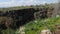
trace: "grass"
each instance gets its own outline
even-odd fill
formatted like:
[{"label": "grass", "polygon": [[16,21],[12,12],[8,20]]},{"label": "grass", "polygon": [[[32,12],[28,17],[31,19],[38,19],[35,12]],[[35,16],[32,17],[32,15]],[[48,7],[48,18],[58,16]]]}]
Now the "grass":
[{"label": "grass", "polygon": [[53,26],[58,25],[59,27],[60,23],[60,17],[55,17],[51,18],[48,18],[40,20],[39,21],[38,19],[36,24],[34,21],[29,22],[31,23],[26,24],[25,28],[26,27],[25,31],[26,33],[27,34],[37,34],[41,32],[41,30],[46,29],[50,29],[52,32],[56,30],[57,29]]}]

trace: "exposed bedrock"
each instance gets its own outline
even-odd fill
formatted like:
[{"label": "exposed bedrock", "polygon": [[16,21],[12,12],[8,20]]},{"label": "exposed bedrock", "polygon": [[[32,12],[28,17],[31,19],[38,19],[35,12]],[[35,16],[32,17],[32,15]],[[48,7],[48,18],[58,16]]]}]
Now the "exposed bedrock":
[{"label": "exposed bedrock", "polygon": [[[12,10],[4,12],[0,11],[0,18],[1,16],[3,19],[2,22],[0,19],[1,23],[0,22],[1,25],[0,26],[1,28],[6,27],[7,28],[11,28],[16,29],[14,28],[19,28],[19,26],[21,26],[29,22],[30,21],[34,20],[35,19],[41,18],[45,18],[49,16],[51,14],[48,14],[48,11],[45,9],[39,9],[35,10],[34,8],[30,8],[26,9],[22,9],[16,10]],[[1,24],[4,19],[6,19],[4,20],[6,21],[2,23],[4,24]],[[50,10],[49,12],[51,13],[52,14]],[[12,22],[7,22],[10,21],[11,21]],[[6,18],[4,18],[2,17],[4,17]],[[12,20],[10,20],[10,19],[11,19]],[[7,24],[6,25],[6,23],[7,23]]]}]

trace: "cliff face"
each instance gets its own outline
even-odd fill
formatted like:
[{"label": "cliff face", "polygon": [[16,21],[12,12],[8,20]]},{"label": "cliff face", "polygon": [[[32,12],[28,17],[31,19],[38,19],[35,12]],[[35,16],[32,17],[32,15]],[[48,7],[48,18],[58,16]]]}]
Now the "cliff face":
[{"label": "cliff face", "polygon": [[57,15],[60,15],[60,2],[56,4],[55,3],[54,7],[53,16],[52,14],[53,17]]},{"label": "cliff face", "polygon": [[[45,9],[38,9],[36,10],[34,8],[29,8],[29,9],[21,9],[21,10],[10,10],[10,11],[6,11],[6,12],[0,12],[0,17],[7,17],[5,18],[5,22],[3,22],[3,24],[1,24],[1,27],[2,25],[5,24],[5,26],[3,26],[4,27],[6,26],[7,28],[19,28],[19,26],[25,25],[24,24],[28,23],[30,21],[34,20],[34,19],[39,19],[39,18],[46,18],[46,17],[49,17],[49,15],[52,16],[48,13],[49,11]],[[11,20],[8,19],[6,18],[11,18]],[[8,22],[8,21],[11,21],[11,22]],[[6,24],[6,23],[8,23]],[[51,11],[50,11],[51,12]],[[48,14],[48,15],[47,15]],[[6,20],[7,19],[7,20]],[[3,20],[2,20],[3,21]],[[13,22],[12,21],[13,21]],[[11,23],[12,22],[12,23]],[[8,25],[9,24],[9,25]]]},{"label": "cliff face", "polygon": [[[10,26],[13,28],[17,28],[22,25],[27,23],[28,22],[32,20],[34,20],[34,14],[35,10],[32,8],[30,8],[28,9],[17,10],[13,10],[4,12],[0,12],[0,17],[9,17],[13,19],[13,25],[11,25],[12,23],[8,26]],[[5,26],[7,25],[8,27],[7,23]],[[9,21],[8,23],[10,23]],[[4,23],[5,25],[5,22]]]}]

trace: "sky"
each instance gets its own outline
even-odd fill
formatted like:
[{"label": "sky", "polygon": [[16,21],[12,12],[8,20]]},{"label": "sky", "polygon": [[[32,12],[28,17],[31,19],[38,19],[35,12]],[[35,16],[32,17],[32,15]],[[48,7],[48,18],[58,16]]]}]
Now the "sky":
[{"label": "sky", "polygon": [[59,1],[57,0],[0,0],[0,7],[8,7],[19,6],[23,6],[30,5],[34,5],[39,4],[37,5],[41,4],[50,3],[54,3]]}]

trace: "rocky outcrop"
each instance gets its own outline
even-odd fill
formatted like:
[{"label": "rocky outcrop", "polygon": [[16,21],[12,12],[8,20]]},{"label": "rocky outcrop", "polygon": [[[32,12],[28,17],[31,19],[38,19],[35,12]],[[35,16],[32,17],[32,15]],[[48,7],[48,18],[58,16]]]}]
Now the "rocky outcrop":
[{"label": "rocky outcrop", "polygon": [[[12,18],[13,22],[13,25],[11,25],[11,28],[17,28],[22,25],[25,24],[30,21],[34,19],[34,14],[35,10],[32,8],[28,8],[30,9],[24,9],[18,10],[14,10],[3,12],[0,13],[1,18],[2,17],[6,17],[7,21],[8,21],[7,17],[8,17]],[[5,27],[7,25],[8,26],[6,23]],[[10,23],[9,21],[8,23]],[[3,25],[2,23],[1,25]],[[5,23],[5,22],[4,21],[4,23]]]},{"label": "rocky outcrop", "polygon": [[[21,26],[25,24],[30,21],[34,20],[34,19],[36,19],[36,18],[39,19],[39,18],[45,18],[48,17],[50,14],[48,14],[48,9],[46,9],[44,8],[44,9],[37,9],[35,10],[34,8],[28,8],[28,9],[10,10],[10,11],[2,12],[2,11],[0,11],[0,17],[6,17],[7,20],[5,20],[7,23],[10,23],[10,22],[7,22],[9,19],[7,19],[7,17],[9,17],[12,18],[12,21],[13,21],[13,25],[11,25],[11,28],[15,29],[14,28],[19,28],[19,26]],[[8,25],[6,24],[5,26],[7,27]],[[49,11],[52,12],[52,11]],[[4,22],[4,23],[6,23]],[[2,24],[1,24],[2,25]],[[6,25],[7,25],[7,26]]]}]

